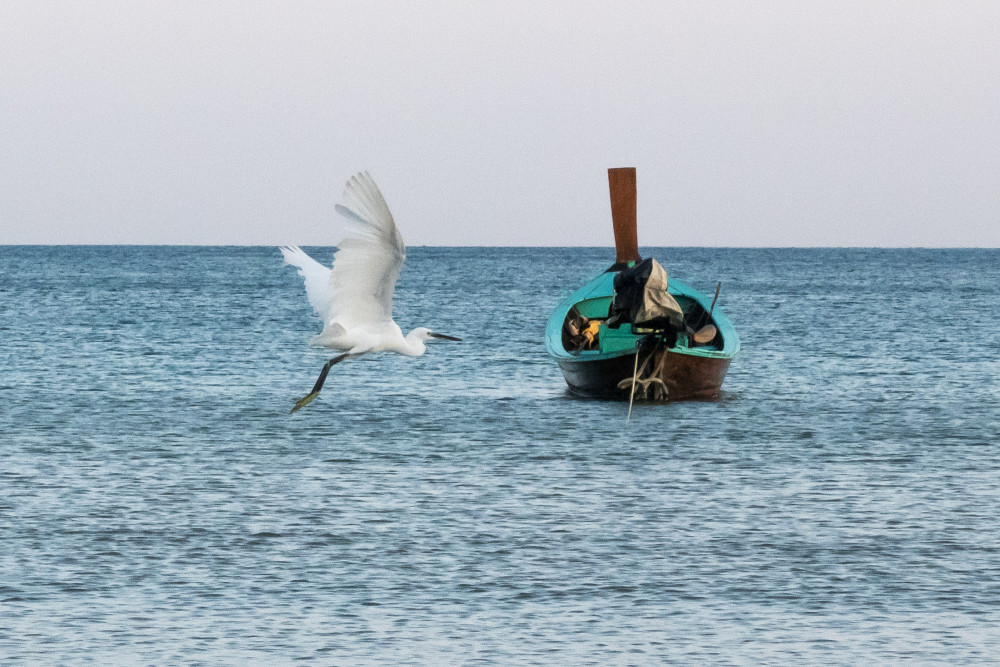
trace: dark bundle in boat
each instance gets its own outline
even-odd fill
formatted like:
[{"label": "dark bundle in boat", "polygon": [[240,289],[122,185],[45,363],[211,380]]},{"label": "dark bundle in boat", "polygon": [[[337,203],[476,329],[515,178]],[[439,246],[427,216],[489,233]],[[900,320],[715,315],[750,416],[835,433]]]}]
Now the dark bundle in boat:
[{"label": "dark bundle in boat", "polygon": [[654,259],[639,257],[637,244],[635,169],[609,169],[609,178],[616,243],[616,264],[584,285],[555,309],[547,324],[546,343],[548,351],[557,361],[572,392],[585,396],[628,399],[633,395],[651,400],[711,398],[718,394],[731,361],[739,349],[739,339],[731,323],[715,306],[719,288],[710,304],[706,296],[677,279],[669,280],[666,270]]}]

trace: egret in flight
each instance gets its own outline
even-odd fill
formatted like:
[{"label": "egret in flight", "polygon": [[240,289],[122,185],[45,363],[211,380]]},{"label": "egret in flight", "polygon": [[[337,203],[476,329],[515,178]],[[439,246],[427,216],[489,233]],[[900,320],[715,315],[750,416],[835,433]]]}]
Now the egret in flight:
[{"label": "egret in flight", "polygon": [[400,328],[392,319],[392,306],[395,286],[405,259],[405,246],[387,204],[372,178],[365,172],[352,177],[346,184],[343,205],[337,205],[336,210],[350,222],[336,252],[332,269],[322,265],[296,246],[281,247],[286,263],[296,267],[303,278],[309,302],[323,321],[323,331],[312,339],[313,344],[343,351],[324,365],[311,392],[296,402],[291,412],[295,412],[314,400],[321,390],[332,365],[373,352],[387,351],[408,356],[420,356],[426,351],[425,342],[435,338],[456,341],[461,340],[420,326],[404,336]]}]

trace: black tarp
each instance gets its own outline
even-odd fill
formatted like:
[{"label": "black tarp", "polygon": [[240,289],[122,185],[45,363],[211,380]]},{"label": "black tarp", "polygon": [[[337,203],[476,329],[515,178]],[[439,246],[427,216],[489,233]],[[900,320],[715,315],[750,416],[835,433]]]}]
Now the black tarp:
[{"label": "black tarp", "polygon": [[638,262],[634,266],[622,269],[614,278],[614,295],[606,324],[612,328],[618,328],[621,324],[629,323],[638,328],[682,330],[684,323],[684,314],[676,301],[667,291],[668,282],[667,273],[660,264],[650,257]]}]

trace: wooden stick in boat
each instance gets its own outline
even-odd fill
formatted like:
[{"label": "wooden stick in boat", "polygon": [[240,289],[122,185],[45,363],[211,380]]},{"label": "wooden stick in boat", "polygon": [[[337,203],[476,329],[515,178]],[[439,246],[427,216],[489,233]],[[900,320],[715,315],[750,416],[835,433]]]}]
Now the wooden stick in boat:
[{"label": "wooden stick in boat", "polygon": [[712,314],[718,298],[721,286],[721,281],[718,281],[714,296],[708,314],[709,319],[711,319]]},{"label": "wooden stick in boat", "polygon": [[[713,299],[711,303],[709,311],[706,311],[698,320],[698,325],[696,329],[699,330],[705,326],[705,325],[710,323],[711,318],[719,293],[721,286],[721,280],[717,284]],[[688,334],[692,333],[690,330]]]}]

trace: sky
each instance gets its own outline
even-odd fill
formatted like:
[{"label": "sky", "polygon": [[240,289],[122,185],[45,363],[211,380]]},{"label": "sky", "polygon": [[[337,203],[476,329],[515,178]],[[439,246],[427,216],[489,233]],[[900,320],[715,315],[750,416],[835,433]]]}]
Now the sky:
[{"label": "sky", "polygon": [[257,2],[250,0],[201,2],[0,0],[0,244],[51,243],[334,245],[342,230],[334,209],[349,175],[367,169],[379,183],[407,245],[613,246],[606,169],[636,166],[640,246],[771,246],[1000,247],[1000,3],[989,1],[590,2],[348,1]]}]

